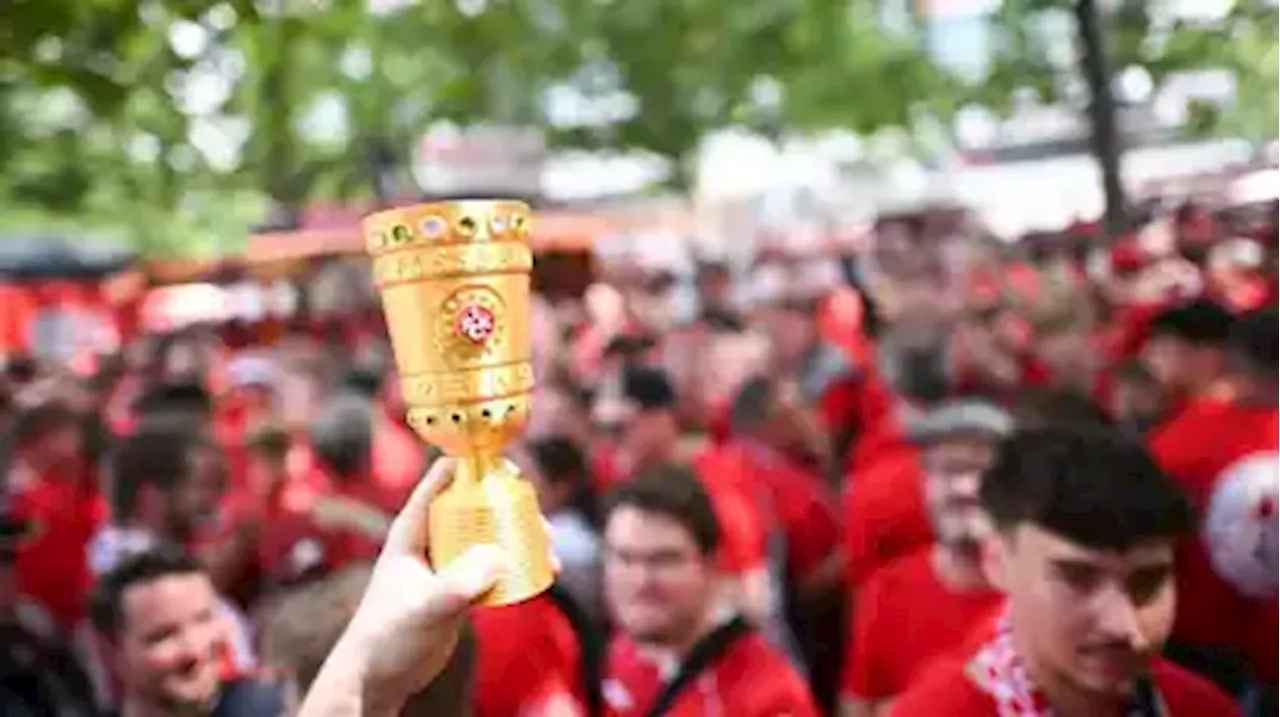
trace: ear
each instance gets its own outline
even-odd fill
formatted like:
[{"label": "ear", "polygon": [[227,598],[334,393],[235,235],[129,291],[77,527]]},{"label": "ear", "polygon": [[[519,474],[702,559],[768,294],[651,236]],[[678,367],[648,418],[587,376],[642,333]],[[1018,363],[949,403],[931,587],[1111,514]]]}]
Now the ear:
[{"label": "ear", "polygon": [[1011,559],[1012,543],[1013,536],[997,531],[988,536],[983,542],[981,550],[981,566],[988,583],[1001,592],[1007,592],[1008,584],[1008,566]]}]

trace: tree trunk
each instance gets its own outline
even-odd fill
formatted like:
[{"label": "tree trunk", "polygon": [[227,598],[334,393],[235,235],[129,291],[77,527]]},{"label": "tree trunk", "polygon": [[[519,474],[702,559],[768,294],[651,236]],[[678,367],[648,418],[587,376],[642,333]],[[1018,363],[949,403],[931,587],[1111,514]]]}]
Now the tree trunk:
[{"label": "tree trunk", "polygon": [[1111,75],[1103,36],[1102,23],[1095,0],[1076,0],[1074,10],[1080,46],[1082,72],[1090,89],[1091,99],[1088,110],[1092,150],[1101,171],[1105,201],[1104,225],[1109,239],[1113,241],[1126,229],[1128,208],[1120,173],[1121,139],[1118,131],[1116,105],[1111,89]]}]

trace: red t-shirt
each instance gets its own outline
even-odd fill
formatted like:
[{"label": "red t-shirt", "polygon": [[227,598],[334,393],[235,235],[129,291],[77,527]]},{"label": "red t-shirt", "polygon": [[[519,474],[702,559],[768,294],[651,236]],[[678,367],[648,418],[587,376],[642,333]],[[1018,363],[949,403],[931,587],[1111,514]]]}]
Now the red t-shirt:
[{"label": "red t-shirt", "polygon": [[[994,717],[998,715],[994,700],[966,675],[967,661],[958,659],[940,661],[929,668],[919,681],[893,701],[887,717],[934,717],[941,714],[950,717]],[[1239,714],[1239,707],[1230,697],[1207,680],[1168,661],[1157,659],[1152,666],[1153,680],[1168,709],[1168,717],[1227,717]]]},{"label": "red t-shirt", "polygon": [[841,688],[846,695],[872,702],[888,699],[906,689],[914,676],[934,659],[954,649],[1003,602],[1001,595],[991,590],[958,593],[943,585],[935,570],[932,547],[898,559],[874,573],[857,592],[853,632]]},{"label": "red t-shirt", "polygon": [[[708,448],[698,459],[699,468],[713,477],[709,486],[717,490],[730,489],[745,497],[756,496],[761,502],[759,509],[751,511],[751,534],[734,538],[749,557],[761,555],[768,531],[777,527],[786,534],[787,568],[791,575],[802,576],[818,566],[839,544],[838,518],[835,501],[826,484],[817,476],[800,468],[781,453],[768,447],[748,445],[738,441],[731,441]],[[738,508],[736,501],[723,509],[727,512]],[[764,533],[755,534],[757,527]]]},{"label": "red t-shirt", "polygon": [[[1276,682],[1276,622],[1274,597],[1257,599],[1246,597],[1260,588],[1265,595],[1268,581],[1274,580],[1275,556],[1256,550],[1268,530],[1274,545],[1276,501],[1275,461],[1280,444],[1280,414],[1275,407],[1249,406],[1222,399],[1192,398],[1178,415],[1159,429],[1151,438],[1151,449],[1159,464],[1185,489],[1201,513],[1203,523],[1199,534],[1182,545],[1178,557],[1178,614],[1174,632],[1176,639],[1190,643],[1240,646],[1255,659],[1254,667],[1261,679]],[[1261,459],[1264,471],[1241,475],[1236,469]],[[1224,552],[1227,560],[1241,567],[1238,571],[1221,569]],[[1240,619],[1249,613],[1267,618],[1256,621]],[[1219,553],[1219,568],[1210,557],[1213,552]],[[1269,565],[1260,564],[1250,571],[1252,562],[1269,561]],[[1239,555],[1231,556],[1232,544]]]},{"label": "red t-shirt", "polygon": [[16,564],[19,590],[45,608],[64,630],[70,632],[85,615],[86,597],[94,584],[85,551],[89,541],[104,521],[107,513],[105,502],[96,492],[57,477],[40,477],[19,488],[13,497],[13,510],[16,516],[32,523],[33,535],[17,549]]},{"label": "red t-shirt", "polygon": [[786,564],[788,573],[797,578],[805,576],[820,565],[840,544],[839,518],[835,498],[827,484],[819,477],[792,464],[776,454],[747,451],[746,459],[754,469],[756,479],[768,498],[773,518],[786,537]]},{"label": "red t-shirt", "polygon": [[720,526],[721,538],[717,559],[718,569],[726,575],[740,575],[765,567],[768,556],[768,532],[772,527],[771,516],[764,511],[762,503],[763,489],[752,480],[750,467],[740,452],[712,447],[702,452],[693,461],[694,470],[702,481],[711,500]]},{"label": "red t-shirt", "polygon": [[425,471],[423,443],[414,433],[397,420],[389,416],[379,416],[376,421],[371,449],[372,473],[379,490],[385,494],[383,502],[398,506],[407,498]]},{"label": "red t-shirt", "polygon": [[472,609],[471,617],[477,636],[478,660],[476,670],[475,717],[518,717],[524,714],[537,714],[536,710],[551,701],[567,699],[576,706],[583,706],[580,648],[574,629],[564,615],[548,597],[542,596],[519,604],[501,607]]},{"label": "red t-shirt", "polygon": [[[819,712],[804,680],[787,661],[758,635],[753,634],[739,639],[689,684],[673,702],[667,717],[817,717]],[[610,642],[604,687],[605,713],[607,717],[643,717],[662,690],[665,679],[671,678],[653,658],[625,636],[618,635]]]},{"label": "red t-shirt", "polygon": [[859,585],[876,570],[895,558],[931,544],[933,540],[933,531],[925,509],[922,484],[923,478],[916,451],[903,451],[886,454],[884,460],[874,462],[859,474],[850,476],[843,499],[842,512],[845,518],[846,548],[848,554],[850,583]]},{"label": "red t-shirt", "polygon": [[[375,560],[381,548],[381,540],[366,532],[338,521],[326,520],[318,506],[325,494],[309,494],[295,504],[282,500],[278,510],[264,526],[260,539],[258,559],[264,579],[276,584],[287,584],[309,574],[335,571],[351,563]],[[387,506],[379,502],[380,494],[374,487],[348,486],[331,492],[332,497],[349,504],[359,510],[379,513],[388,520],[394,515]]]}]

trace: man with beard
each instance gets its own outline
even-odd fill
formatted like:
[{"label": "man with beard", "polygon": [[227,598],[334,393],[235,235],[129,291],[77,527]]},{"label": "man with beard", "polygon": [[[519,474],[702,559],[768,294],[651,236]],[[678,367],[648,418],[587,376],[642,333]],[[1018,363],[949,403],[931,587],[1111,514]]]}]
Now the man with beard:
[{"label": "man with beard", "polygon": [[933,660],[962,643],[968,631],[999,604],[999,595],[989,585],[981,570],[980,545],[988,532],[988,523],[977,501],[982,473],[992,464],[997,442],[1009,434],[1014,422],[1005,411],[982,401],[960,401],[941,406],[912,426],[911,436],[922,449],[925,503],[935,533],[935,544],[892,562],[871,575],[857,595],[852,638],[843,681],[841,714],[845,717],[867,717],[882,712],[895,695],[907,688],[914,675]]},{"label": "man with beard", "polygon": [[91,601],[91,619],[108,647],[109,662],[121,684],[120,717],[208,716],[213,717],[275,717],[285,714],[285,703],[279,689],[250,679],[223,680],[219,656],[225,636],[218,598],[210,579],[193,560],[175,548],[162,548],[130,556],[101,578]]},{"label": "man with beard", "polygon": [[1159,657],[1171,630],[1175,611],[1174,555],[1178,540],[1194,528],[1194,514],[1189,501],[1138,443],[1107,427],[1048,427],[1023,430],[1001,444],[977,494],[994,530],[983,546],[983,567],[989,581],[1005,594],[1008,605],[987,625],[965,639],[963,648],[937,661],[896,698],[887,713],[893,717],[1059,716],[1064,717],[1215,717],[1237,714],[1236,704],[1211,683]]}]

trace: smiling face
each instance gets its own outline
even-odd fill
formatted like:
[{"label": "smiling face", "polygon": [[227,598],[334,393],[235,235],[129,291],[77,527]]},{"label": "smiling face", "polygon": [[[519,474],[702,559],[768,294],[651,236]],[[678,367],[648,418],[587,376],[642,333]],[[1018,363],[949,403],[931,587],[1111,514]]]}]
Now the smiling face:
[{"label": "smiling face", "polygon": [[1172,628],[1176,604],[1173,576],[1174,546],[1171,540],[1152,539],[1122,551],[1092,550],[1041,528],[1026,523],[991,540],[988,567],[991,577],[1008,594],[1016,641],[1041,674],[1089,694],[1112,697],[1128,694],[1152,657],[1159,653]]},{"label": "smiling face", "polygon": [[129,587],[123,595],[121,632],[118,637],[115,665],[128,690],[148,704],[198,714],[212,706],[220,685],[219,654],[226,641],[226,625],[218,614],[218,604],[213,586],[207,576],[199,573],[169,575]]}]

